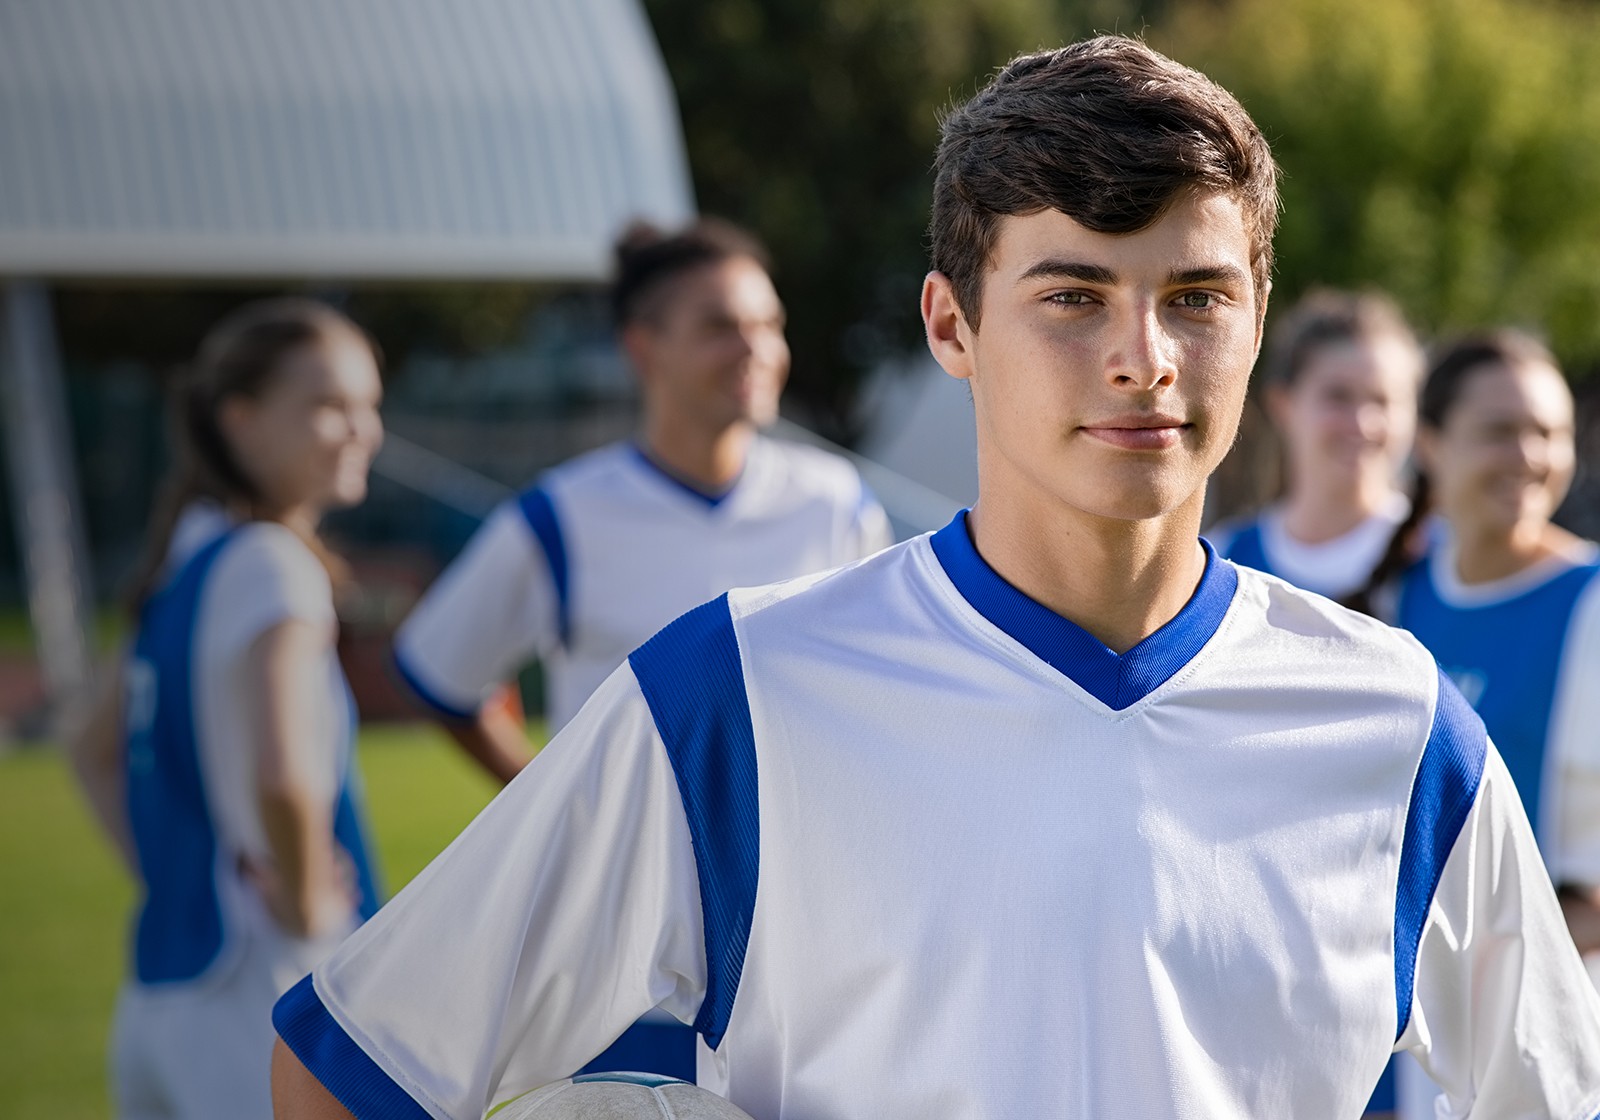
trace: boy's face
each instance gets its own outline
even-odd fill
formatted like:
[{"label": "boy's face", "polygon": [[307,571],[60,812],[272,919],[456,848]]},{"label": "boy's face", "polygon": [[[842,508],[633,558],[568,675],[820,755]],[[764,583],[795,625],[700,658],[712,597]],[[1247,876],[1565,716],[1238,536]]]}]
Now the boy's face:
[{"label": "boy's face", "polygon": [[970,383],[977,415],[981,491],[1044,508],[1062,504],[1091,515],[1122,520],[1150,519],[1203,499],[1203,484],[1233,443],[1252,365],[1260,346],[1264,293],[1257,294],[1251,276],[1251,244],[1240,205],[1228,195],[1181,198],[1159,221],[1137,233],[1114,235],[1091,231],[1057,210],[1003,218],[983,288],[980,331],[974,333],[959,312],[948,279],[935,272],[926,281],[923,304],[930,345],[946,371]]}]

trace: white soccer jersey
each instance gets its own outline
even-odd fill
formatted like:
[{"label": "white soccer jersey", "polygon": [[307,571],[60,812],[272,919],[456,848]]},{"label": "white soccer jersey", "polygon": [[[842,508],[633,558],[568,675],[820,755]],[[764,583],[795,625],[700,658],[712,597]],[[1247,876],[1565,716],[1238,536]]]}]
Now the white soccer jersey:
[{"label": "white soccer jersey", "polygon": [[727,595],[677,620],[630,657],[538,759],[406,890],[278,1005],[274,1021],[291,1048],[357,1116],[476,1120],[488,1106],[578,1067],[646,1009],[662,1004],[701,1032],[700,1080],[761,1120],[1016,1120],[1027,1117],[1355,1117],[1396,1046],[1418,1053],[1466,1114],[1587,1120],[1600,1106],[1600,998],[1585,981],[1514,791],[1479,722],[1412,638],[1213,554],[1197,593],[1172,622],[1122,656],[1010,586],[979,558],[960,517],[945,529],[821,577]]},{"label": "white soccer jersey", "polygon": [[631,651],[678,615],[735,586],[765,584],[845,564],[887,546],[892,538],[885,514],[848,461],[812,448],[757,438],[738,482],[720,498],[703,495],[662,472],[632,443],[617,444],[586,454],[549,472],[538,485],[496,511],[407,619],[396,637],[396,664],[415,692],[442,715],[470,718],[490,691],[535,655],[546,661],[548,713],[551,729],[560,728]]}]

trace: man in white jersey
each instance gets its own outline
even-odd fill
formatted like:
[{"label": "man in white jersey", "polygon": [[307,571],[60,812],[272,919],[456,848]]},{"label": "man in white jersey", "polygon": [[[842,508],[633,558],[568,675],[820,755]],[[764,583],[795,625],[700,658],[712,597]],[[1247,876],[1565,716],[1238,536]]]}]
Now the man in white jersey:
[{"label": "man in white jersey", "polygon": [[395,660],[401,676],[471,755],[502,781],[509,781],[530,757],[523,730],[503,706],[484,703],[491,692],[534,656],[545,662],[549,727],[557,731],[631,651],[677,615],[732,587],[771,582],[848,563],[888,545],[892,539],[885,514],[849,462],[820,450],[761,438],[756,431],[774,419],[789,366],[781,302],[768,276],[766,251],[752,236],[722,221],[707,218],[670,237],[639,226],[619,244],[613,303],[623,347],[643,387],[644,415],[639,439],[599,449],[560,466],[494,514],[414,610],[396,635]]},{"label": "man in white jersey", "polygon": [[402,895],[278,1005],[275,1076],[281,1117],[474,1117],[602,1047],[640,1008],[663,1004],[700,1031],[700,1079],[760,1120],[1015,1120],[1034,1117],[1346,1117],[1358,1114],[1393,1048],[1410,1049],[1446,1088],[1456,1115],[1590,1117],[1600,1108],[1600,999],[1585,981],[1513,787],[1477,719],[1413,639],[1273,578],[1220,560],[1198,539],[1206,479],[1232,442],[1261,332],[1277,200],[1271,152],[1237,101],[1203,77],[1126,38],[1108,37],[1018,59],[943,125],[923,311],[934,356],[972,387],[979,438],[979,502],[944,529],[823,576],[727,595],[680,618],[634,653],[527,771]]}]

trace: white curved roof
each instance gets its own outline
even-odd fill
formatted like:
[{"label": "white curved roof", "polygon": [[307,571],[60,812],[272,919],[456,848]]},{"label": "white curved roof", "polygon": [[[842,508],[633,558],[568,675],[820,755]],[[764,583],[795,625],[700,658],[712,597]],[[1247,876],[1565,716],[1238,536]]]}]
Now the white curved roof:
[{"label": "white curved roof", "polygon": [[635,0],[0,0],[0,274],[192,277],[600,277],[616,233],[634,216],[672,225],[688,218],[694,207],[675,104],[652,33]]}]

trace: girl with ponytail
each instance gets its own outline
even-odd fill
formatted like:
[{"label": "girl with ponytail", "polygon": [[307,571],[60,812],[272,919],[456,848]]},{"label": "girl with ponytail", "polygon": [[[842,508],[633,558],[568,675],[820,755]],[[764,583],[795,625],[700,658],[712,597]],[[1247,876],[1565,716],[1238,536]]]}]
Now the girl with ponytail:
[{"label": "girl with ponytail", "polygon": [[112,1081],[119,1117],[270,1117],[268,1074],[272,1003],[376,907],[377,897],[356,793],[349,694],[335,654],[334,562],[316,534],[323,512],[361,502],[382,431],[377,409],[381,391],[375,348],[359,328],[331,308],[304,299],[247,305],[219,324],[205,340],[175,400],[176,464],[133,595],[134,639],[103,699],[73,744],[73,758],[95,813],[124,854],[143,895],[134,922],[131,975],[119,999],[113,1035]]},{"label": "girl with ponytail", "polygon": [[[1600,550],[1550,521],[1573,479],[1575,460],[1573,397],[1549,350],[1524,333],[1506,330],[1461,339],[1441,352],[1424,385],[1419,410],[1415,515],[1401,528],[1358,601],[1390,598],[1393,617],[1429,649],[1480,715],[1516,783],[1576,944],[1600,978],[1600,643]],[[1432,1117],[1435,1091],[1417,1067],[1401,1065],[1401,1116]],[[1441,527],[1431,548],[1418,560],[1415,524],[1430,509]]]},{"label": "girl with ponytail", "polygon": [[1273,329],[1263,364],[1263,403],[1283,443],[1286,489],[1282,498],[1248,519],[1216,526],[1206,534],[1222,556],[1285,579],[1308,590],[1337,598],[1350,593],[1373,567],[1396,524],[1405,518],[1409,507],[1396,478],[1411,448],[1417,387],[1423,365],[1422,352],[1398,308],[1384,296],[1319,289],[1305,296]]}]

